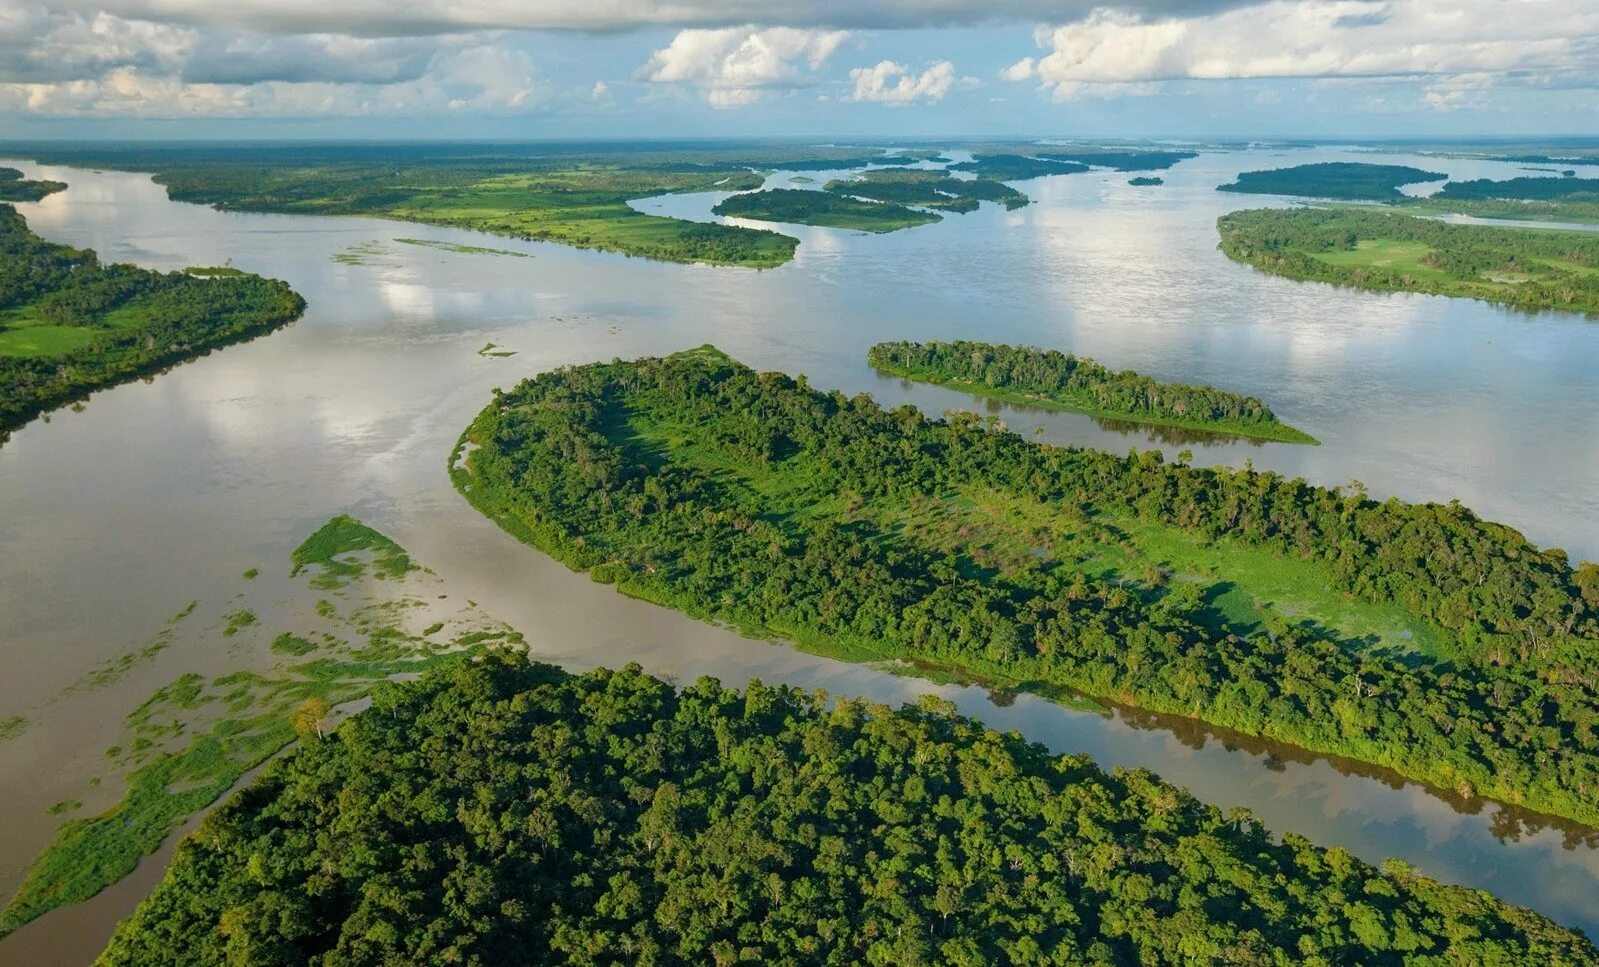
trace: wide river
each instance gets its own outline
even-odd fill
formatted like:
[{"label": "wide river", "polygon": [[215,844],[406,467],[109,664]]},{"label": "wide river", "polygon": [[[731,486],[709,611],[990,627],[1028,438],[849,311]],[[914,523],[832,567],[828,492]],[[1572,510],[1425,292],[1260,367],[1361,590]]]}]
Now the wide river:
[{"label": "wide river", "polygon": [[[1189,444],[1200,463],[1255,464],[1330,485],[1360,479],[1374,495],[1461,502],[1578,557],[1599,555],[1599,325],[1575,315],[1518,313],[1472,301],[1361,292],[1265,276],[1217,252],[1214,218],[1233,209],[1284,201],[1215,192],[1239,170],[1370,156],[1332,149],[1207,153],[1164,173],[1165,187],[1131,188],[1126,175],[1089,173],[1019,183],[1037,204],[1011,213],[994,207],[885,237],[792,226],[802,242],[795,262],[771,271],[672,265],[379,220],[223,213],[169,201],[148,176],[0,162],[70,183],[69,190],[20,209],[46,239],[97,249],[103,258],[165,269],[224,263],[289,281],[310,303],[305,317],[285,330],[92,398],[84,409],[29,424],[0,448],[0,716],[28,715],[32,727],[0,747],[0,888],[9,894],[60,821],[44,809],[83,791],[129,710],[177,673],[226,661],[173,648],[117,685],[70,701],[57,696],[88,670],[151,638],[189,600],[228,598],[245,568],[274,566],[333,513],[352,512],[395,538],[453,589],[526,633],[535,653],[576,669],[638,660],[650,671],[786,682],[897,703],[936,690],[987,722],[1111,766],[1147,767],[1221,806],[1245,805],[1277,832],[1294,831],[1375,862],[1394,855],[1445,881],[1481,886],[1599,937],[1599,842],[1486,803],[1458,804],[1413,785],[1173,724],[1072,711],[1029,696],[995,703],[983,689],[932,684],[754,641],[618,595],[511,539],[461,501],[446,478],[446,455],[493,388],[557,365],[658,354],[710,342],[754,366],[807,374],[813,384],[941,410],[986,406],[963,394],[876,376],[863,359],[878,339],[965,337],[1059,347],[1168,380],[1203,381],[1257,395],[1324,445]],[[89,914],[62,911],[0,942],[0,962],[85,963],[144,886],[103,895]],[[1102,428],[1086,416],[1000,410],[1010,425],[1050,440],[1123,449],[1160,443]],[[1515,176],[1513,164],[1384,156],[1460,177]],[[705,219],[718,194],[643,200],[638,208]],[[459,253],[392,242],[398,236],[517,249],[532,259]],[[375,241],[365,257],[340,261],[334,255]],[[479,356],[488,341],[517,355]]]}]

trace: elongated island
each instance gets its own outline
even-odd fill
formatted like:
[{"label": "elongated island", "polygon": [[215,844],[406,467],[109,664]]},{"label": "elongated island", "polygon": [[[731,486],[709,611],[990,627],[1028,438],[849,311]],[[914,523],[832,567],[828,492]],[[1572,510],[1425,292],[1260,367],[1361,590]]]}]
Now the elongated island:
[{"label": "elongated island", "polygon": [[876,370],[908,379],[942,385],[1009,402],[1033,406],[1083,412],[1098,417],[1222,433],[1280,442],[1316,444],[1318,439],[1282,422],[1262,400],[1204,385],[1164,383],[1132,371],[1114,371],[1088,358],[1037,348],[959,340],[948,342],[883,342],[868,350],[868,361]]},{"label": "elongated island", "polygon": [[1067,690],[1193,719],[1376,765],[1468,798],[1486,796],[1599,827],[1599,695],[1589,686],[1599,672],[1599,568],[1535,546],[1511,528],[1480,519],[1458,504],[1404,504],[1254,471],[1166,464],[1158,452],[1116,454],[1043,445],[985,428],[972,413],[931,421],[910,405],[887,412],[869,397],[821,392],[779,373],[757,373],[708,347],[668,357],[557,369],[497,395],[464,433],[450,464],[456,487],[492,521],[571,566],[638,597],[840,657],[935,662],[1004,684]]}]

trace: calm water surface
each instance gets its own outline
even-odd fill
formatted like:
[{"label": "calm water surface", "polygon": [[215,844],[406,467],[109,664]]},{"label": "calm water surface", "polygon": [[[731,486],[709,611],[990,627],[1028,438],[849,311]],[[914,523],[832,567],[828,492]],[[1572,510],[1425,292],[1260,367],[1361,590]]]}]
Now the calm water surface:
[{"label": "calm water surface", "polygon": [[[84,793],[129,710],[178,673],[226,660],[172,649],[113,688],[68,701],[55,696],[87,670],[147,640],[187,601],[231,596],[244,569],[282,567],[297,543],[334,513],[350,511],[394,537],[459,593],[524,631],[536,653],[577,669],[638,659],[650,671],[787,682],[896,702],[937,690],[985,721],[1107,765],[1145,766],[1222,806],[1246,805],[1277,831],[1295,831],[1373,861],[1395,855],[1444,880],[1483,887],[1599,936],[1599,852],[1592,836],[1542,825],[1493,805],[1454,803],[1419,788],[1146,717],[1077,713],[1028,696],[996,704],[982,689],[939,686],[758,643],[619,596],[512,540],[458,499],[444,472],[448,449],[493,389],[556,365],[669,352],[708,342],[757,367],[807,373],[814,384],[929,409],[991,407],[967,395],[878,376],[863,363],[866,348],[878,339],[963,337],[1054,346],[1169,380],[1202,381],[1258,395],[1324,445],[1164,444],[1142,431],[1114,432],[1081,415],[996,408],[1012,427],[1061,443],[1194,449],[1199,463],[1253,464],[1331,485],[1359,478],[1375,494],[1462,502],[1577,556],[1599,556],[1599,326],[1577,315],[1523,314],[1458,299],[1366,293],[1274,278],[1232,263],[1215,250],[1217,215],[1277,200],[1214,192],[1241,169],[1368,156],[1333,150],[1207,154],[1164,173],[1165,187],[1131,188],[1126,174],[1092,173],[1020,183],[1038,203],[1013,213],[995,207],[884,237],[794,226],[802,242],[796,262],[770,272],[672,265],[377,220],[233,214],[169,202],[147,176],[0,162],[70,183],[68,191],[20,208],[42,236],[159,269],[224,263],[288,280],[310,303],[306,317],[284,331],[93,397],[82,413],[64,411],[20,430],[0,450],[1,715],[29,715],[33,727],[0,749],[0,889],[11,890],[58,823],[44,808]],[[139,895],[126,887],[0,941],[0,959],[82,964]],[[532,259],[460,254],[391,242],[398,235],[527,251]],[[1512,164],[1396,157],[1459,177],[1513,176]],[[707,219],[718,194],[641,200],[640,209]],[[332,256],[377,240],[382,252],[347,265]],[[516,356],[485,359],[476,351],[491,340]]]}]

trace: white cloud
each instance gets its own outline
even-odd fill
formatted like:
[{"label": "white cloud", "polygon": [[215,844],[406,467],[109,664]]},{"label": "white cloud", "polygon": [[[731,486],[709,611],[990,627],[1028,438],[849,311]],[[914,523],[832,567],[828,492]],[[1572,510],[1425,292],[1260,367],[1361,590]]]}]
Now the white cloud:
[{"label": "white cloud", "polygon": [[849,36],[848,32],[746,26],[735,28],[679,31],[668,46],[656,51],[649,61],[638,70],[636,78],[653,83],[693,85],[703,91],[708,102],[714,107],[734,107],[754,103],[770,89],[806,87],[813,82],[810,72],[820,68]]},{"label": "white cloud", "polygon": [[872,67],[851,69],[850,76],[854,86],[852,100],[903,105],[919,101],[940,101],[955,86],[976,86],[975,78],[957,76],[951,62],[946,60],[934,63],[918,75],[904,65],[885,59]]},{"label": "white cloud", "polygon": [[[277,33],[337,33],[368,36],[409,36],[491,29],[607,31],[642,27],[709,28],[747,24],[832,29],[892,29],[997,23],[1065,22],[1085,15],[1104,0],[769,0],[455,0],[338,0],[91,0],[53,0],[63,10],[103,10],[129,19]],[[1248,0],[1124,0],[1119,6],[1154,14],[1203,12],[1237,5]]]},{"label": "white cloud", "polygon": [[1060,97],[1078,94],[1088,85],[1181,79],[1489,74],[1523,71],[1591,73],[1599,69],[1599,5],[1585,0],[1353,0],[1271,0],[1253,6],[1191,17],[1150,17],[1123,10],[1099,9],[1080,21],[1038,31],[1036,40],[1049,53],[1019,61],[1003,72],[1009,80],[1037,80]]}]

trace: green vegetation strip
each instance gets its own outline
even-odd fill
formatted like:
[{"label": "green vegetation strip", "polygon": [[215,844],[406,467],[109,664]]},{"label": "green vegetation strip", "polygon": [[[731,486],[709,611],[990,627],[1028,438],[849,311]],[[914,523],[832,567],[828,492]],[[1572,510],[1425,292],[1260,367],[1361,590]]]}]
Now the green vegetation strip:
[{"label": "green vegetation strip", "polygon": [[1399,200],[1405,196],[1397,189],[1408,184],[1444,180],[1448,175],[1407,166],[1343,162],[1322,162],[1282,168],[1242,172],[1236,182],[1219,186],[1218,190],[1228,192],[1287,195],[1348,200]]},{"label": "green vegetation strip", "polygon": [[1403,291],[1480,299],[1529,311],[1554,310],[1599,314],[1599,233],[1455,224],[1367,208],[1349,207],[1330,209],[1272,209],[1234,212],[1219,219],[1220,247],[1227,256],[1269,272],[1296,279],[1327,282],[1378,291]]},{"label": "green vegetation strip", "polygon": [[66,183],[49,180],[28,180],[23,177],[23,172],[17,169],[8,167],[0,167],[0,201],[11,202],[33,202],[41,200],[51,194],[64,190],[68,187]]},{"label": "green vegetation strip", "polygon": [[1290,443],[1318,443],[1314,437],[1280,422],[1268,406],[1258,399],[1206,386],[1160,382],[1129,370],[1116,372],[1090,359],[1039,349],[960,340],[952,342],[892,342],[875,344],[868,352],[868,361],[876,370],[910,379],[959,389],[1012,403],[1085,412],[1098,417],[1219,432]]},{"label": "green vegetation strip", "polygon": [[1027,206],[1031,201],[1025,194],[998,181],[985,178],[957,179],[941,171],[919,170],[866,171],[850,179],[829,181],[824,187],[826,192],[890,203],[918,206],[959,213],[975,211],[983,200],[996,202],[1011,210]]},{"label": "green vegetation strip", "polygon": [[1421,782],[1599,825],[1599,698],[1588,685],[1599,670],[1599,566],[1570,567],[1563,552],[1539,550],[1514,531],[1454,505],[1383,503],[1267,473],[1164,464],[1158,452],[1124,455],[1040,446],[1010,433],[986,431],[971,413],[931,422],[910,406],[886,412],[868,397],[819,392],[780,374],[758,374],[708,348],[671,357],[560,369],[497,396],[469,428],[451,463],[454,482],[474,505],[510,532],[629,594],[847,658],[928,661],[1004,684],[1069,689],[1381,766]]},{"label": "green vegetation strip", "polygon": [[40,414],[103,387],[132,380],[216,349],[269,332],[299,317],[306,303],[284,283],[231,270],[161,273],[122,264],[102,265],[92,251],[52,244],[33,234],[13,207],[0,204],[0,437]]},{"label": "green vegetation strip", "polygon": [[[401,165],[367,162],[309,166],[289,162],[281,166],[199,163],[183,164],[161,171],[157,177],[174,200],[196,202],[232,210],[322,214],[370,215],[613,252],[671,262],[695,262],[759,268],[777,266],[792,259],[797,240],[776,232],[651,215],[632,208],[629,201],[669,193],[758,188],[764,177],[746,168],[732,165],[598,163],[591,160],[485,158],[466,165],[421,160]],[[344,260],[358,262],[370,253],[354,252]],[[455,251],[480,251],[467,245]]]},{"label": "green vegetation strip", "polygon": [[940,221],[942,216],[897,204],[866,201],[822,191],[798,189],[776,189],[733,195],[715,205],[712,210],[715,215],[785,223],[802,224],[879,233],[914,227]]},{"label": "green vegetation strip", "polygon": [[1378,868],[1291,834],[1276,842],[1246,811],[1223,813],[1143,771],[1104,773],[1084,756],[1062,756],[955,714],[951,704],[931,697],[899,710],[754,683],[741,693],[704,678],[680,691],[633,668],[574,676],[514,657],[490,657],[375,689],[371,708],[322,737],[310,737],[186,838],[161,884],[117,930],[99,965],[368,964],[1212,964],[1464,963],[1593,965],[1599,955],[1582,936],[1477,890],[1442,885],[1393,860]]}]

